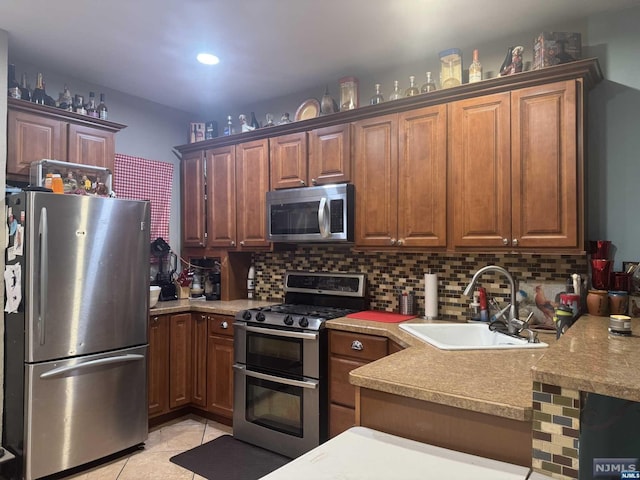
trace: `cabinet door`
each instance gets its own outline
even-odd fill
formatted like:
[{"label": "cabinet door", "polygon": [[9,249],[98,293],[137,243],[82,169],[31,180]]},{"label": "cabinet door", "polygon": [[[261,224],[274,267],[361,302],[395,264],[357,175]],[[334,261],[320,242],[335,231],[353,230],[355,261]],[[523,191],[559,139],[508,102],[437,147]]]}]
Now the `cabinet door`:
[{"label": "cabinet door", "polygon": [[394,114],[354,122],[354,148],[355,174],[354,179],[356,200],[356,246],[392,246],[397,244],[397,208],[398,186],[398,116]]},{"label": "cabinet door", "polygon": [[213,318],[209,320],[209,329],[207,358],[208,368],[207,401],[208,403],[207,410],[212,413],[218,414],[230,419],[233,418],[233,338],[222,335],[218,335],[212,325],[212,323],[217,323],[216,319]]},{"label": "cabinet door", "polygon": [[205,247],[205,184],[203,152],[194,152],[184,155],[181,161],[182,179],[182,243],[183,247]]},{"label": "cabinet door", "polygon": [[579,216],[581,189],[578,182],[578,171],[582,172],[582,156],[578,157],[577,144],[577,102],[576,81],[572,80],[512,91],[512,130],[513,134],[512,153],[512,174],[513,220],[512,245],[522,247],[558,247],[577,248],[581,243],[580,233],[582,229],[578,221]]},{"label": "cabinet door", "polygon": [[301,132],[272,138],[269,139],[270,157],[271,189],[293,188],[307,186],[307,132]]},{"label": "cabinet door", "polygon": [[227,248],[236,246],[236,170],[235,149],[233,145],[212,150],[206,151],[207,191],[207,246]]},{"label": "cabinet door", "polygon": [[192,313],[191,317],[192,323],[192,338],[191,342],[192,350],[192,366],[191,399],[192,404],[205,408],[207,405],[206,397],[207,391],[207,343],[208,339],[207,332],[207,316],[200,313]]},{"label": "cabinet door", "polygon": [[266,238],[266,193],[269,188],[269,157],[268,140],[264,139],[236,145],[236,206],[237,236],[239,248],[249,249],[255,247],[265,247],[269,245]]},{"label": "cabinet door", "polygon": [[452,230],[452,243],[454,247],[502,247],[508,244],[511,232],[510,94],[507,92],[454,102],[449,105],[449,169],[451,173],[451,181],[449,185],[449,202],[451,206]]},{"label": "cabinet door", "polygon": [[68,155],[68,162],[75,163],[84,164],[108,168],[113,174],[114,168],[115,144],[114,133],[82,125],[69,124]]},{"label": "cabinet door", "polygon": [[8,131],[7,146],[8,150],[7,163],[7,174],[28,177],[31,162],[48,159],[67,161],[67,126],[65,122],[19,111],[8,110]]},{"label": "cabinet door", "polygon": [[191,360],[192,350],[191,346],[192,336],[192,326],[190,313],[170,315],[170,330],[169,373],[169,404],[170,408],[175,408],[187,405],[191,400],[191,382],[192,378],[191,367]]},{"label": "cabinet door", "polygon": [[162,414],[168,412],[168,397],[169,341],[168,315],[155,315],[150,317],[148,333],[149,342],[148,355],[148,410],[149,416],[153,416]]},{"label": "cabinet door", "polygon": [[398,244],[410,247],[446,247],[446,196],[447,192],[446,185],[447,174],[446,169],[447,125],[446,105],[439,105],[399,114],[399,159],[398,182]]},{"label": "cabinet door", "polygon": [[313,185],[318,185],[351,182],[351,166],[352,162],[351,153],[351,124],[343,124],[317,129],[309,132],[309,155],[308,160],[309,182]]}]

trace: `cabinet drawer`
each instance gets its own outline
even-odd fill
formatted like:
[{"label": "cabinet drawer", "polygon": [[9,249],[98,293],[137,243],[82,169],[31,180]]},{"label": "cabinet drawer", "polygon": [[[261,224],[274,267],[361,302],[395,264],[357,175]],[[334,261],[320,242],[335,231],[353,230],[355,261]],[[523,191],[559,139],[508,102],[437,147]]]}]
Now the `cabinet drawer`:
[{"label": "cabinet drawer", "polygon": [[355,425],[355,410],[331,403],[329,407],[329,414],[330,418],[329,429],[329,437],[332,438],[352,427]]},{"label": "cabinet drawer", "polygon": [[210,314],[208,323],[209,335],[221,335],[233,337],[233,317],[225,315],[214,314]]},{"label": "cabinet drawer", "polygon": [[330,331],[330,354],[346,356],[367,361],[371,361],[379,359],[387,355],[387,338],[376,336],[350,332]]},{"label": "cabinet drawer", "polygon": [[331,357],[329,366],[330,376],[329,396],[331,402],[343,405],[351,408],[355,408],[355,387],[349,383],[349,372],[368,363],[344,358]]}]

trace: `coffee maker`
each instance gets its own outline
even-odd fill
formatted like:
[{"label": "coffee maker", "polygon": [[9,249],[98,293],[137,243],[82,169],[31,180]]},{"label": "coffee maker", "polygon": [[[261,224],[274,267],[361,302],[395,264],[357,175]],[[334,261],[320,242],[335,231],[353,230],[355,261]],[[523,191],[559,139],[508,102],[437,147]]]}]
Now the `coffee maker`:
[{"label": "coffee maker", "polygon": [[200,276],[202,284],[201,286],[203,290],[202,293],[206,300],[212,300],[210,301],[220,300],[221,296],[221,285],[220,262],[218,258],[201,258],[197,259],[190,259],[191,265],[195,267],[196,272]]},{"label": "coffee maker", "polygon": [[156,285],[160,287],[159,301],[164,301],[177,300],[177,290],[173,280],[177,267],[177,256],[172,252],[170,247],[163,238],[159,237],[151,243],[151,255],[155,258],[158,265],[158,270],[155,276],[155,280],[152,280],[152,285]]}]

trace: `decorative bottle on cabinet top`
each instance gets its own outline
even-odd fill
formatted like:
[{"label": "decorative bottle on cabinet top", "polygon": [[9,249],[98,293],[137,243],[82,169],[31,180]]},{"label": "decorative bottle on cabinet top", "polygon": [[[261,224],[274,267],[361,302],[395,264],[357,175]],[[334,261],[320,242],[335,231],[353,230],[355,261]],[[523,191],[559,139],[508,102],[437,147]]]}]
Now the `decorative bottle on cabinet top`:
[{"label": "decorative bottle on cabinet top", "polygon": [[420,94],[420,90],[419,89],[415,84],[415,76],[411,75],[409,78],[410,82],[410,84],[408,88],[407,88],[405,92],[405,96],[408,97],[414,96]]},{"label": "decorative bottle on cabinet top", "polygon": [[378,104],[384,102],[384,98],[381,92],[381,84],[377,83],[375,85],[375,94],[371,97],[370,102],[371,106],[372,105]]},{"label": "decorative bottle on cabinet top", "polygon": [[396,79],[394,82],[394,89],[390,95],[388,100],[396,100],[402,98],[403,98],[402,92],[400,90],[399,83]]},{"label": "decorative bottle on cabinet top", "polygon": [[99,118],[103,120],[107,120],[108,118],[108,111],[107,107],[105,103],[105,94],[101,92],[100,97],[100,102],[98,105],[97,110]]},{"label": "decorative bottle on cabinet top", "polygon": [[474,48],[473,53],[473,60],[469,68],[469,83],[473,83],[478,82],[482,80],[482,67],[479,61],[478,54],[478,50]]},{"label": "decorative bottle on cabinet top", "polygon": [[422,85],[421,89],[421,93],[427,93],[433,91],[437,89],[435,82],[433,79],[431,72],[429,71],[430,72],[426,72],[426,80],[424,84]]}]

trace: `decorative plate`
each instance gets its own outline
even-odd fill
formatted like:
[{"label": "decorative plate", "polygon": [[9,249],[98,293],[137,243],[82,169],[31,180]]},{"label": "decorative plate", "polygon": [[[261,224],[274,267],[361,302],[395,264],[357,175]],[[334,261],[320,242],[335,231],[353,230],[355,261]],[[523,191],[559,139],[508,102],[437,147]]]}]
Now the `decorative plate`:
[{"label": "decorative plate", "polygon": [[297,121],[309,119],[314,118],[319,116],[320,110],[320,105],[318,101],[314,98],[310,98],[301,104],[296,111],[294,119]]}]

